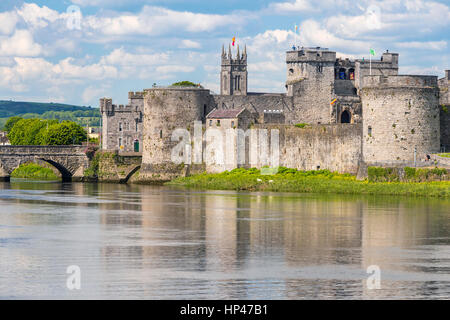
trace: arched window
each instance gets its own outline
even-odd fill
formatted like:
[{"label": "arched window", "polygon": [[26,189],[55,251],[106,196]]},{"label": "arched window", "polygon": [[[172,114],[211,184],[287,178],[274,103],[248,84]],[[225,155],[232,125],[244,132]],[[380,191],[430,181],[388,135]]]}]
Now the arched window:
[{"label": "arched window", "polygon": [[341,123],[350,123],[351,121],[351,115],[349,111],[348,110],[344,110],[341,114]]},{"label": "arched window", "polygon": [[346,69],[344,68],[340,68],[339,71],[339,79],[341,80],[345,80],[347,79],[346,74]]},{"label": "arched window", "polygon": [[351,80],[355,80],[355,69],[351,68],[350,70],[349,68],[349,79]]}]

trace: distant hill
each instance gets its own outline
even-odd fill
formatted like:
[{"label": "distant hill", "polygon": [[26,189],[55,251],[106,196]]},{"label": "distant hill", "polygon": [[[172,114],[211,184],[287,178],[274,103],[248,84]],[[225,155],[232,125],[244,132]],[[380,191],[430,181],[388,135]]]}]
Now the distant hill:
[{"label": "distant hill", "polygon": [[98,111],[98,108],[87,107],[83,106],[78,106],[65,104],[53,103],[45,103],[27,102],[5,101],[0,100],[0,118],[15,116],[20,114],[31,113],[42,114],[48,111],[84,111],[88,110],[97,109]]},{"label": "distant hill", "polygon": [[24,118],[31,118],[54,119],[75,121],[81,125],[100,126],[100,121],[101,115],[98,108],[87,107],[56,103],[17,102],[15,101],[0,101],[0,128],[3,128],[4,124],[6,123],[7,119],[13,116],[20,116]]}]

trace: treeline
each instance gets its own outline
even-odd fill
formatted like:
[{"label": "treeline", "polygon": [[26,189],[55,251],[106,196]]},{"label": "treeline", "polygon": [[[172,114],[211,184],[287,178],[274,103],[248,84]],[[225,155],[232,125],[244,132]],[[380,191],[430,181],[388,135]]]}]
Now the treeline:
[{"label": "treeline", "polygon": [[96,108],[88,107],[71,105],[54,103],[45,103],[27,102],[5,101],[0,101],[0,117],[4,118],[5,117],[18,116],[16,115],[30,113],[42,114],[48,111],[78,111],[95,110],[99,110]]},{"label": "treeline", "polygon": [[5,129],[9,140],[12,145],[73,145],[71,144],[79,145],[87,139],[87,134],[82,126],[72,121],[60,121],[56,119],[52,120],[38,119],[26,119],[19,117],[12,117],[5,123]]},{"label": "treeline", "polygon": [[25,119],[39,118],[42,119],[55,119],[61,121],[67,120],[68,121],[72,121],[84,126],[88,125],[92,127],[98,127],[101,123],[101,114],[98,108],[85,107],[69,105],[48,103],[17,102],[11,101],[0,101],[0,128],[3,128],[8,118],[15,116],[19,116]]}]

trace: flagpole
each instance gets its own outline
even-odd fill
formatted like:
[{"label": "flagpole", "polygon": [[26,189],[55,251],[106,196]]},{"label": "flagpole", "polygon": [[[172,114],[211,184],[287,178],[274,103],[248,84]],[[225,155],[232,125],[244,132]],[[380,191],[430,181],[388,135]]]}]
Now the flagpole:
[{"label": "flagpole", "polygon": [[372,54],[369,55],[370,67],[370,77],[372,74],[371,62],[371,58]]},{"label": "flagpole", "polygon": [[296,41],[297,35],[297,25],[295,25],[294,34],[294,47],[296,47],[296,45],[297,39]]}]

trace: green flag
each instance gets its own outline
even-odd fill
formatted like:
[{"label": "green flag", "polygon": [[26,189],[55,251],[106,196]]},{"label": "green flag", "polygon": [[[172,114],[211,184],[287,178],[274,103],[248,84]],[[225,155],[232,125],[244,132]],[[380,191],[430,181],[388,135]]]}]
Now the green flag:
[{"label": "green flag", "polygon": [[376,54],[374,49],[370,49],[370,53],[372,56],[376,56],[374,55]]}]

